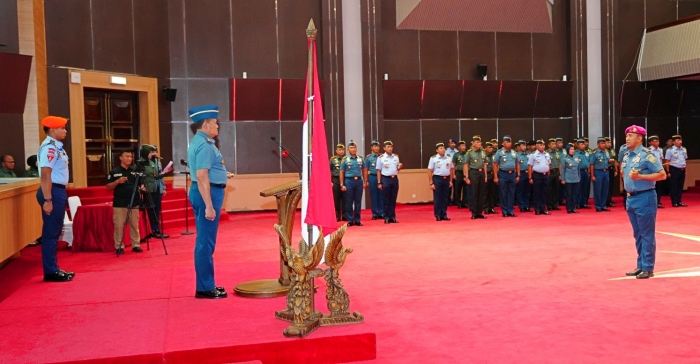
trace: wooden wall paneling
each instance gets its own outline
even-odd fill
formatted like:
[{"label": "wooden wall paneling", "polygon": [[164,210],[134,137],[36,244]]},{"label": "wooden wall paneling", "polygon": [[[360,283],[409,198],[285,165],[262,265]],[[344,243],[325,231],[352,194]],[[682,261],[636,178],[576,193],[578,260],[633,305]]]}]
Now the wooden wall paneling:
[{"label": "wooden wall paneling", "polygon": [[503,81],[501,91],[498,118],[524,118],[533,117],[535,112],[535,98],[537,93],[538,85],[538,81]]},{"label": "wooden wall paneling", "polygon": [[19,43],[18,20],[18,9],[16,0],[0,0],[0,52],[12,53],[15,54],[19,53]]},{"label": "wooden wall paneling", "polygon": [[[571,123],[565,119],[543,118],[534,120],[534,133],[535,139],[544,139],[545,143],[549,138],[555,137],[561,137],[567,141],[573,140],[575,137],[575,132],[571,128]],[[593,140],[591,145],[592,149],[595,145],[595,140]]]},{"label": "wooden wall paneling", "polygon": [[665,141],[673,135],[677,133],[677,121],[676,117],[650,117],[646,119],[646,127],[648,136],[652,135],[656,135],[659,137],[661,146],[665,146]]},{"label": "wooden wall paneling", "polygon": [[[48,115],[70,118],[70,101],[68,89],[69,79],[68,73],[66,69],[51,67],[47,67],[47,83],[48,105]],[[64,144],[69,158],[72,163],[73,153],[71,146],[72,132],[72,123],[65,124],[68,131]],[[69,168],[69,181],[73,180],[73,168]],[[43,129],[40,131],[43,133]],[[42,140],[45,135],[43,135]]]},{"label": "wooden wall paneling", "polygon": [[[634,60],[641,41],[644,25],[644,6],[640,6],[639,1],[631,0],[617,0],[618,9],[616,13],[617,17],[615,24],[615,41],[616,73],[620,79],[624,79],[627,74],[634,64]],[[629,74],[628,80],[637,80],[637,76],[633,69]]]},{"label": "wooden wall paneling", "polygon": [[0,112],[4,113],[23,114],[27,103],[27,97],[30,79],[30,74],[32,67],[32,56],[27,55],[3,53],[0,53],[0,79],[3,83],[0,89]]},{"label": "wooden wall paneling", "polygon": [[645,0],[646,12],[645,11],[646,19],[646,28],[648,28],[663,24],[677,20],[676,15],[676,8],[678,2],[674,1],[656,0]]},{"label": "wooden wall paneling", "polygon": [[91,17],[90,8],[85,5],[85,0],[44,0],[46,31],[47,64],[51,65],[89,69],[93,69],[93,54],[91,34]]},{"label": "wooden wall paneling", "polygon": [[[191,78],[187,80],[187,103],[189,108],[209,104],[216,104],[219,108],[219,121],[230,121],[230,92],[229,79],[217,78],[199,79]],[[185,120],[189,121],[189,115]]]},{"label": "wooden wall paneling", "polygon": [[153,0],[149,1],[133,1],[135,62],[135,73],[141,75],[165,78],[170,77],[170,63],[169,34],[168,29],[169,19],[168,12],[163,10],[168,8],[169,1],[165,0]]},{"label": "wooden wall paneling", "polygon": [[496,69],[497,65],[495,61],[495,33],[477,32],[459,32],[458,36],[459,62],[459,78],[465,80],[481,80],[477,73],[476,64],[487,64],[487,78],[491,80],[496,80]]},{"label": "wooden wall paneling", "polygon": [[421,144],[423,151],[421,161],[421,168],[427,168],[430,157],[436,154],[435,144],[439,142],[444,143],[447,149],[449,139],[452,138],[459,140],[459,120],[455,119],[451,119],[449,120],[421,120],[422,137]]},{"label": "wooden wall paneling", "polygon": [[186,76],[186,58],[184,7],[184,0],[177,0],[175,1],[167,1],[168,21],[169,54],[170,72],[170,77],[182,78]]},{"label": "wooden wall paneling", "polygon": [[498,114],[499,100],[501,81],[465,81],[461,105],[461,118],[496,118]]},{"label": "wooden wall paneling", "polygon": [[[23,125],[24,119],[22,114],[4,114],[0,113],[0,125],[2,125],[5,130],[17,132],[10,132],[0,133],[0,145],[2,145],[2,149],[0,153],[3,155],[8,154],[13,156],[16,162],[14,171],[18,177],[22,177],[26,168],[27,168],[26,164],[25,147],[23,133]],[[36,151],[40,145],[36,145]]]},{"label": "wooden wall paneling", "polygon": [[678,119],[678,131],[684,139],[684,145],[687,149],[689,159],[696,159],[700,158],[700,144],[695,141],[700,140],[700,123],[700,118],[694,117],[682,117]]},{"label": "wooden wall paneling", "polygon": [[[158,102],[158,109],[159,121],[162,122],[166,121],[168,122],[172,120],[172,106],[173,102],[168,102],[165,98],[163,90],[164,87],[171,87],[171,83],[169,78],[157,78]],[[176,99],[183,96],[184,95],[180,94],[176,95]],[[182,91],[178,91],[179,94]]]},{"label": "wooden wall paneling", "polygon": [[383,91],[384,119],[394,119],[398,120],[417,119],[421,118],[421,102],[423,86],[423,81],[413,80],[391,80],[387,81],[383,81]]},{"label": "wooden wall paneling", "polygon": [[459,80],[458,70],[459,66],[458,61],[457,36],[457,32],[439,31],[420,31],[419,33],[421,78],[428,80]]},{"label": "wooden wall paneling", "polygon": [[134,29],[132,5],[132,0],[112,0],[110,1],[96,1],[91,3],[92,17],[92,33],[94,37],[93,43],[94,69],[104,71],[135,74],[134,43]]},{"label": "wooden wall paneling", "polygon": [[237,131],[236,128],[237,124],[235,122],[225,121],[219,123],[219,134],[217,138],[217,145],[221,153],[225,163],[226,170],[235,173],[237,160],[236,155],[236,135]]},{"label": "wooden wall paneling", "polygon": [[281,120],[286,121],[301,121],[305,119],[307,115],[304,115],[304,99],[306,83],[306,80],[300,79],[282,79],[281,96]]},{"label": "wooden wall paneling", "polygon": [[179,160],[173,160],[173,142],[172,138],[173,130],[173,124],[168,121],[164,122],[160,122],[159,127],[160,138],[159,136],[160,144],[158,147],[160,157],[162,158],[165,166],[169,161],[173,161],[174,164],[173,169],[178,171]]},{"label": "wooden wall paneling", "polygon": [[39,179],[33,179],[0,186],[0,210],[5,211],[8,217],[0,220],[0,229],[3,233],[3,239],[0,240],[0,267],[4,266],[7,259],[13,257],[19,257],[20,251],[38,236],[41,234],[42,226],[42,219],[39,217],[37,207],[36,192],[39,188]]},{"label": "wooden wall paneling", "polygon": [[231,14],[228,1],[208,0],[185,0],[185,27],[187,76],[191,78],[198,77],[213,77],[228,78],[232,77],[231,56],[231,39],[230,18]]},{"label": "wooden wall paneling", "polygon": [[[305,30],[308,26],[309,20],[313,18],[315,25],[318,30],[316,41],[318,61],[322,59],[323,49],[323,26],[320,0],[279,0],[278,5],[278,15],[277,19],[279,28],[278,36],[279,46],[279,78],[305,78],[307,70],[307,53]],[[322,78],[324,74],[323,64],[319,62],[319,77]]]},{"label": "wooden wall paneling", "polygon": [[[279,120],[280,98],[280,92],[281,80],[275,79],[231,79],[231,120]],[[302,103],[303,97],[298,102]]]},{"label": "wooden wall paneling", "polygon": [[236,122],[236,169],[238,174],[273,173],[280,173],[280,162],[279,147],[274,144],[270,139],[271,135],[280,138],[280,122],[258,121],[256,122]]},{"label": "wooden wall paneling", "polygon": [[[247,72],[247,78],[279,78],[279,70],[277,60],[277,19],[275,5],[275,0],[233,0],[232,12],[233,56],[234,77],[242,78],[242,72]],[[298,46],[303,48],[303,31],[294,32],[301,41]]]},{"label": "wooden wall paneling", "polygon": [[532,33],[533,63],[533,75],[535,80],[561,80],[563,75],[571,76],[568,63],[570,52],[569,33],[567,27],[568,9],[565,1],[554,2],[552,9],[552,24],[553,32],[549,34],[543,33]]},{"label": "wooden wall paneling", "polygon": [[460,116],[460,112],[463,90],[463,81],[458,80],[452,81],[448,81],[426,80],[424,89],[421,116],[422,119],[458,119]]},{"label": "wooden wall paneling", "polygon": [[537,91],[537,96],[535,110],[535,117],[541,118],[558,117],[573,117],[571,101],[573,92],[573,83],[569,81],[568,82],[558,81],[539,81]]},{"label": "wooden wall paneling", "polygon": [[678,1],[678,18],[680,19],[694,15],[700,14],[700,3],[696,2],[688,1]]},{"label": "wooden wall paneling", "polygon": [[[302,136],[303,122],[297,121],[291,121],[287,122],[281,122],[281,133],[280,142],[294,154],[298,158],[302,158]],[[281,157],[282,165],[282,173],[296,173],[300,172],[300,168],[296,165],[291,156],[287,157]],[[358,151],[358,155],[363,155],[362,151]],[[274,146],[273,140],[268,142]],[[281,154],[278,148],[278,154]],[[337,144],[335,143],[326,143],[329,144]],[[331,157],[333,154],[329,154]]]},{"label": "wooden wall paneling", "polygon": [[474,135],[480,135],[484,142],[493,138],[497,138],[497,123],[496,119],[480,119],[476,120],[460,120],[462,139],[469,143]]},{"label": "wooden wall paneling", "polygon": [[531,37],[530,33],[496,33],[496,39],[497,57],[496,61],[497,65],[497,73],[496,75],[498,80],[533,80],[532,67],[532,54]]},{"label": "wooden wall paneling", "polygon": [[646,117],[650,98],[650,90],[645,88],[645,84],[640,82],[627,82],[623,84],[621,103],[620,106],[621,117]]},{"label": "wooden wall paneling", "polygon": [[418,31],[414,30],[396,30],[396,5],[395,1],[381,1],[381,12],[382,54],[380,68],[380,74],[388,74],[390,80],[415,80],[422,79],[420,68]]},{"label": "wooden wall paneling", "polygon": [[[324,75],[322,77],[325,81],[323,90],[325,110],[326,128],[329,136],[326,140],[340,139],[344,132],[345,126],[344,87],[343,42],[342,19],[342,3],[338,0],[321,0],[321,6],[322,26],[320,30],[323,35],[322,39],[323,43],[322,51],[318,56],[319,62],[323,64]],[[365,98],[364,92],[361,97]],[[364,79],[368,78],[363,74]],[[364,108],[361,112],[365,112]]]},{"label": "wooden wall paneling", "polygon": [[498,131],[498,139],[500,143],[504,135],[510,135],[513,142],[517,142],[519,139],[523,139],[527,141],[533,139],[533,118],[524,118],[522,119],[500,119],[497,121]]},{"label": "wooden wall paneling", "polygon": [[292,173],[273,173],[275,174],[238,175],[232,178],[227,181],[227,192],[225,196],[224,209],[229,212],[240,211],[277,210],[277,205],[274,197],[261,197],[258,192],[286,183],[299,180],[298,174]]},{"label": "wooden wall paneling", "polygon": [[[403,168],[409,169],[418,168],[423,168],[421,154],[421,122],[418,120],[385,120],[385,129],[384,127],[385,137],[382,139],[394,141],[394,147],[393,151],[400,156],[400,160],[403,164]],[[433,152],[428,150],[428,153]]]}]

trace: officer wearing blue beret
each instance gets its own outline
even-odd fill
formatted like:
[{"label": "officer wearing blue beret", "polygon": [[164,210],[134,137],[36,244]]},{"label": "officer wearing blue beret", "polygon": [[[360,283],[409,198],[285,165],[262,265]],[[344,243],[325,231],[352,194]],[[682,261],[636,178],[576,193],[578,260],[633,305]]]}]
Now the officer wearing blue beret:
[{"label": "officer wearing blue beret", "polygon": [[189,109],[189,115],[196,127],[197,131],[190,143],[188,151],[188,164],[192,182],[189,192],[190,201],[194,211],[197,232],[195,246],[195,254],[196,290],[195,297],[211,299],[226,298],[227,294],[224,288],[215,286],[213,256],[215,248],[221,208],[223,204],[227,179],[229,175],[225,169],[223,157],[216,146],[213,138],[218,135],[218,107],[214,105],[207,105]]},{"label": "officer wearing blue beret", "polygon": [[380,155],[380,144],[375,138],[371,143],[371,148],[372,152],[365,157],[363,169],[365,184],[365,188],[369,187],[370,196],[371,200],[372,220],[375,220],[384,217],[383,206],[383,197],[380,190],[377,187],[378,180],[377,173],[377,161]]},{"label": "officer wearing blue beret", "polygon": [[349,221],[349,226],[362,226],[360,219],[361,202],[364,186],[362,171],[363,159],[361,156],[357,156],[357,145],[352,139],[348,144],[348,151],[350,155],[343,158],[340,168],[340,173],[341,189],[345,195],[346,215]]}]

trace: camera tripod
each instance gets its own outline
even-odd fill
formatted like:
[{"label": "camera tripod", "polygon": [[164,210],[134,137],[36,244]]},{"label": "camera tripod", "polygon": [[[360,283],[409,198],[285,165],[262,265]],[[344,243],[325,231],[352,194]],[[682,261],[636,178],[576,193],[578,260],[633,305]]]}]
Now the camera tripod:
[{"label": "camera tripod", "polygon": [[[143,172],[132,172],[132,175],[135,175],[134,185],[128,206],[126,218],[123,225],[122,229],[126,231],[127,224],[129,223],[131,214],[133,209],[133,205],[136,193],[140,193],[139,189],[142,184],[141,181],[143,177]],[[155,212],[155,206],[151,197],[150,193],[145,193],[147,206],[145,206],[145,210],[152,210],[156,221],[157,226],[160,226],[160,217]],[[160,233],[160,239],[164,249],[165,255],[168,255],[166,244],[165,244],[162,232]],[[124,234],[123,232],[122,237],[119,243],[119,247],[123,246]],[[150,243],[148,239],[146,241],[148,251],[150,251]],[[117,249],[117,257],[121,256],[120,255],[120,251],[121,250]]]}]

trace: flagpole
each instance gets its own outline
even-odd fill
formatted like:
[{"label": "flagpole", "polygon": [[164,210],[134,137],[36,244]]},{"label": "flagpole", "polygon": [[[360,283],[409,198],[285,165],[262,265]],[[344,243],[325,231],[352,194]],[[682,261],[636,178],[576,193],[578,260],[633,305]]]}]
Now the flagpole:
[{"label": "flagpole", "polygon": [[[313,59],[315,47],[315,43],[317,32],[312,18],[306,30],[308,44],[307,85],[307,106],[308,146],[307,163],[308,167],[307,182],[307,192],[310,187],[311,181],[312,159],[313,122],[314,102],[314,78]],[[313,237],[313,224],[307,224],[307,230],[308,236],[307,243],[310,248],[314,244]]]}]

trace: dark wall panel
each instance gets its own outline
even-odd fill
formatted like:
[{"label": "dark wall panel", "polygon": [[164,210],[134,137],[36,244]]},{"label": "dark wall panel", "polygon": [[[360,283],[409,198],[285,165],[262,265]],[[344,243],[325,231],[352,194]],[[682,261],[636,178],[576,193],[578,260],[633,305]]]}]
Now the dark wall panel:
[{"label": "dark wall panel", "polygon": [[[633,65],[636,53],[640,43],[644,27],[644,6],[640,6],[639,0],[617,0],[618,12],[617,11],[618,20],[616,24],[615,33],[616,54],[617,60],[616,65],[618,78],[622,79],[627,74]],[[634,71],[629,74],[629,80],[637,80],[637,76]]]},{"label": "dark wall panel", "polygon": [[670,89],[651,89],[651,96],[648,107],[648,117],[674,117],[678,116],[681,104],[681,98],[684,90]]},{"label": "dark wall panel", "polygon": [[395,1],[381,1],[381,23],[383,36],[381,38],[381,63],[380,67],[381,74],[389,74],[389,78],[393,80],[414,80],[421,79],[420,71],[419,56],[418,31],[412,30],[396,30],[396,5]]},{"label": "dark wall panel", "polygon": [[459,32],[459,68],[460,78],[464,80],[481,80],[477,73],[476,68],[476,64],[487,64],[487,75],[489,80],[495,80],[496,67],[495,56],[495,37],[494,33],[471,32]]},{"label": "dark wall panel", "polygon": [[[4,129],[14,131],[10,133],[0,133],[0,145],[2,145],[2,150],[0,154],[4,155],[8,154],[14,157],[15,161],[15,167],[14,172],[18,177],[22,177],[26,168],[26,158],[24,149],[23,116],[22,114],[4,114],[0,113],[0,125],[2,125]],[[38,144],[35,149],[38,150]]]},{"label": "dark wall panel", "polygon": [[649,135],[655,135],[659,136],[660,141],[661,145],[665,145],[665,141],[673,135],[677,133],[677,120],[675,117],[671,118],[657,117],[651,117],[646,119],[646,128]]},{"label": "dark wall panel", "polygon": [[385,120],[385,139],[394,141],[394,152],[399,155],[403,168],[411,169],[424,168],[421,163],[421,126],[419,120]]},{"label": "dark wall panel", "polygon": [[169,161],[173,161],[175,170],[178,170],[177,166],[179,166],[179,161],[173,160],[173,145],[172,140],[173,124],[168,121],[159,123],[159,131],[160,139],[159,152],[161,159],[162,157],[165,166]]},{"label": "dark wall panel", "polygon": [[[280,142],[296,156],[302,158],[302,136],[303,122],[281,122],[281,135]],[[291,156],[289,157],[282,157],[282,173],[295,173],[300,172],[300,168],[295,164]],[[274,145],[274,142],[270,141],[268,142]],[[360,150],[358,154],[363,154]],[[328,142],[328,144],[334,144],[329,142]],[[328,155],[332,157],[332,154]]]},{"label": "dark wall panel", "polygon": [[160,77],[165,78],[170,77],[169,36],[167,24],[168,24],[168,12],[164,10],[167,9],[169,1],[165,0],[161,0],[139,1],[133,1],[134,13],[134,36],[135,58],[135,73],[140,75]]},{"label": "dark wall panel", "polygon": [[430,157],[436,154],[435,145],[439,142],[443,142],[447,148],[448,146],[448,141],[451,137],[459,140],[459,120],[422,120],[422,139],[421,143],[423,151],[421,161],[421,168],[427,168]]},{"label": "dark wall panel", "polygon": [[232,82],[232,110],[231,120],[279,120],[279,98],[280,80],[272,79],[233,79]]},{"label": "dark wall panel", "polygon": [[474,135],[480,135],[483,141],[489,140],[497,136],[497,123],[495,119],[481,119],[477,120],[460,120],[463,139],[469,143]]},{"label": "dark wall panel", "polygon": [[563,1],[556,1],[552,9],[552,22],[553,32],[550,34],[540,33],[532,34],[533,62],[533,75],[535,80],[561,80],[563,75],[569,75],[568,64],[569,52],[569,36],[567,30],[567,2]]},{"label": "dark wall panel", "polygon": [[[323,42],[321,30],[322,28],[321,13],[321,6],[319,0],[282,0],[277,2],[278,6],[279,42],[279,78],[305,78],[307,70],[307,50],[305,36],[305,30],[308,26],[309,20],[313,18],[316,27],[319,31],[316,38],[317,54],[319,61],[323,52]],[[323,66],[321,62],[318,70],[320,79],[323,77]]]},{"label": "dark wall panel", "polygon": [[56,65],[88,69],[93,69],[93,58],[91,41],[91,18],[90,9],[85,0],[45,0],[45,25],[47,56],[47,65]]},{"label": "dark wall panel", "polygon": [[496,118],[498,113],[500,88],[501,86],[501,81],[465,81],[461,105],[461,118]]},{"label": "dark wall panel", "polygon": [[680,115],[686,117],[700,117],[700,83],[696,82],[682,82],[680,84],[683,90],[681,110]]},{"label": "dark wall panel", "polygon": [[700,158],[700,144],[695,141],[700,140],[700,118],[681,117],[678,122],[678,130],[683,138],[684,142],[683,146],[687,148],[689,159],[696,159]]},{"label": "dark wall panel", "polygon": [[94,37],[94,69],[105,71],[134,74],[135,70],[134,57],[134,40],[132,10],[132,0],[113,0],[109,1],[92,1],[92,33]]},{"label": "dark wall panel", "polygon": [[231,122],[220,123],[218,141],[218,146],[224,160],[226,170],[233,172],[236,171],[236,124]]},{"label": "dark wall panel", "polygon": [[653,0],[645,0],[647,11],[645,12],[646,16],[646,28],[648,28],[674,21],[676,20],[676,7],[677,1]]},{"label": "dark wall panel", "polygon": [[422,119],[448,119],[452,118],[456,119],[460,117],[460,111],[463,89],[463,81],[436,81],[426,80],[425,84],[422,109]]},{"label": "dark wall panel", "polygon": [[[274,0],[234,0],[232,3],[233,53],[234,77],[242,78],[242,72],[247,72],[248,78],[279,78],[277,59],[277,45],[276,41],[277,23]],[[303,32],[294,32],[299,42],[298,47],[303,49]],[[255,27],[251,30],[251,19],[255,20]]]},{"label": "dark wall panel", "polygon": [[[230,109],[229,100],[229,79],[189,79],[187,82],[187,93],[188,99],[187,103],[189,108],[210,104],[216,104],[219,109],[219,121],[223,122],[231,120],[229,113]],[[190,120],[189,117],[184,120]]]},{"label": "dark wall panel", "polygon": [[429,80],[458,80],[458,67],[457,32],[435,31],[423,31],[419,33],[420,43],[420,54],[421,78]]},{"label": "dark wall panel", "polygon": [[515,142],[520,139],[525,139],[527,142],[533,138],[533,118],[527,118],[525,119],[502,119],[498,120],[498,138],[500,142],[505,135],[510,135],[513,142]]},{"label": "dark wall panel", "polygon": [[561,137],[568,141],[573,139],[575,136],[575,132],[571,130],[571,124],[569,120],[563,119],[534,119],[534,133],[535,139],[544,139],[546,142],[549,138],[556,137]]},{"label": "dark wall panel", "polygon": [[185,0],[185,19],[187,62],[187,77],[217,77],[228,78],[232,77],[231,54],[231,35],[229,2],[214,0]]},{"label": "dark wall panel", "polygon": [[176,1],[168,1],[168,23],[170,75],[170,77],[176,77],[180,78],[186,76],[186,63],[184,17],[184,5],[182,0]]},{"label": "dark wall panel", "polygon": [[[281,120],[290,121],[298,121],[303,120],[307,117],[304,114],[304,99],[306,83],[306,80],[285,79],[287,80],[282,80],[281,97]],[[330,120],[327,116],[325,120]]]},{"label": "dark wall panel", "polygon": [[[48,113],[51,115],[70,118],[70,107],[68,87],[68,70],[54,67],[47,67],[47,84],[48,106]],[[72,158],[72,151],[70,147],[71,143],[71,130],[72,124],[69,122],[66,126],[68,133],[63,142],[66,147],[66,151],[69,157]],[[70,179],[72,182],[72,168],[69,171]]]},{"label": "dark wall panel", "polygon": [[650,96],[650,90],[645,88],[645,84],[638,82],[628,82],[623,84],[620,113],[622,117],[645,117],[647,114]]},{"label": "dark wall panel", "polygon": [[528,33],[497,33],[497,39],[496,43],[497,51],[497,78],[500,80],[532,80],[532,60],[531,35]]},{"label": "dark wall panel", "polygon": [[678,1],[678,17],[683,18],[694,15],[700,14],[700,3],[689,1]]},{"label": "dark wall panel", "polygon": [[537,81],[524,82],[520,81],[503,81],[500,98],[499,113],[498,118],[525,118],[534,116],[535,108],[535,98],[538,85]]},{"label": "dark wall panel", "polygon": [[573,82],[553,81],[540,81],[538,85],[535,112],[535,117],[541,118],[558,117],[572,117],[572,104],[571,104],[573,89]]},{"label": "dark wall panel", "polygon": [[383,82],[383,93],[384,119],[395,119],[399,120],[406,119],[419,119],[421,116],[421,102],[423,81],[402,81],[390,80]]},{"label": "dark wall panel", "polygon": [[[172,102],[167,101],[162,91],[164,87],[171,87],[170,79],[166,78],[158,78],[158,90],[160,91],[158,94],[158,114],[160,122],[168,122],[173,120],[172,115],[172,111],[171,106]],[[181,93],[178,97],[183,97]]]},{"label": "dark wall panel", "polygon": [[17,14],[17,0],[0,0],[0,52],[13,53],[19,53],[18,21]]},{"label": "dark wall panel", "polygon": [[280,169],[280,162],[279,147],[270,141],[270,136],[274,136],[280,138],[280,122],[236,122],[236,155],[237,162],[236,166],[238,174],[271,173],[279,173]]},{"label": "dark wall panel", "polygon": [[619,121],[617,128],[616,139],[617,143],[616,144],[618,147],[625,143],[625,136],[624,132],[626,128],[632,125],[645,126],[645,118],[639,117],[622,117]]}]

